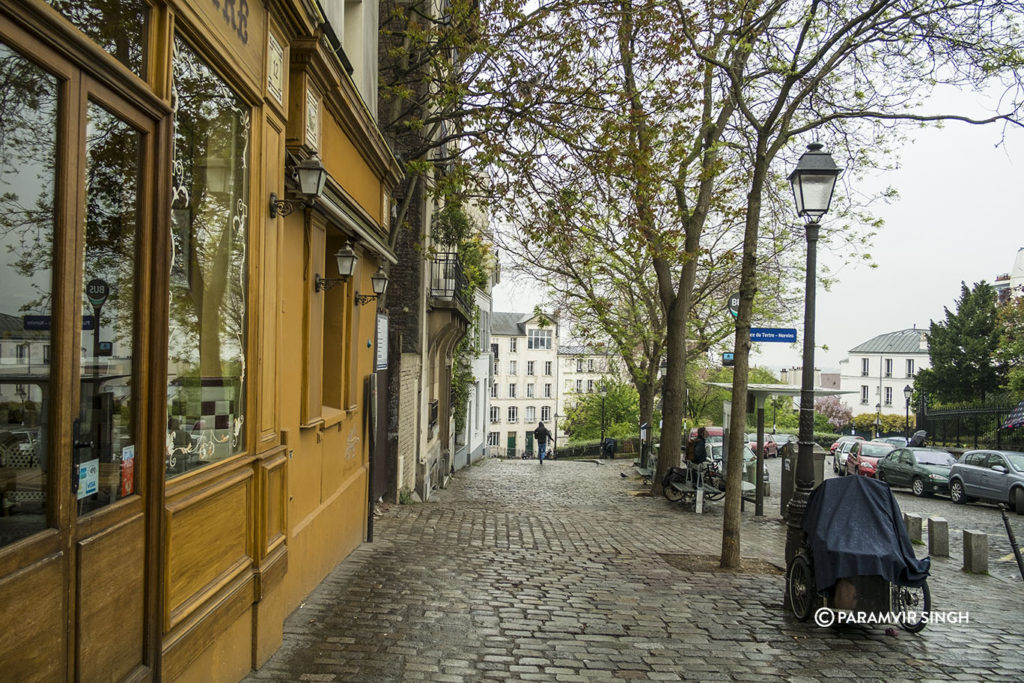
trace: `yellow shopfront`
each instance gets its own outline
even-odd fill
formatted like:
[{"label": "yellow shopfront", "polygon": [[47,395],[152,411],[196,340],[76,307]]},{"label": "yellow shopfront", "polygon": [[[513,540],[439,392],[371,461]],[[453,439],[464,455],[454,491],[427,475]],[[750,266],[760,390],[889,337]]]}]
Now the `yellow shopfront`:
[{"label": "yellow shopfront", "polygon": [[[356,305],[355,293],[370,291],[370,274],[392,258],[382,239],[388,186],[395,176],[393,161],[360,115],[347,114],[344,77],[314,58],[297,73],[289,65],[294,43],[304,41],[318,54],[317,19],[303,2],[275,3],[275,15],[255,0],[195,0],[183,2],[52,0],[0,0],[0,452],[0,619],[11,627],[0,641],[0,670],[13,680],[233,680],[266,659],[280,643],[282,620],[333,566],[365,537],[368,451],[363,426],[363,379],[373,372],[374,305]],[[300,204],[292,177],[294,165],[318,153],[327,169],[357,169],[354,179],[329,172],[323,196]],[[324,292],[314,287],[314,275],[330,276],[334,252],[344,246],[356,253],[360,263],[341,285]],[[298,206],[288,215],[271,217],[271,192]],[[342,132],[337,120],[363,122]]]}]

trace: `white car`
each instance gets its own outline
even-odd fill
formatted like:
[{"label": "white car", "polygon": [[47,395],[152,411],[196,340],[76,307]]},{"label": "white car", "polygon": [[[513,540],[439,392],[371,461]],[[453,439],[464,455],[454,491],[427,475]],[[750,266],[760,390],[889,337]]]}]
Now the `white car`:
[{"label": "white car", "polygon": [[836,449],[833,455],[833,471],[840,476],[845,476],[847,471],[846,462],[848,456],[853,446],[859,441],[849,440],[841,443]]}]

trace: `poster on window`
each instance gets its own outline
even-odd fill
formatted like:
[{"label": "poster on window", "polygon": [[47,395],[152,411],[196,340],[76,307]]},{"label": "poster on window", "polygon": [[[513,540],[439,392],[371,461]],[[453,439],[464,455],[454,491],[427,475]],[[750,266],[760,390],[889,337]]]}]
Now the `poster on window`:
[{"label": "poster on window", "polygon": [[376,357],[375,370],[386,370],[388,367],[388,317],[383,314],[377,314],[376,337]]},{"label": "poster on window", "polygon": [[77,498],[81,499],[98,492],[99,472],[99,459],[93,459],[79,465],[78,474],[79,480],[77,492]]},{"label": "poster on window", "polygon": [[122,497],[130,495],[134,493],[134,445],[123,447],[121,458],[121,472],[120,495]]}]

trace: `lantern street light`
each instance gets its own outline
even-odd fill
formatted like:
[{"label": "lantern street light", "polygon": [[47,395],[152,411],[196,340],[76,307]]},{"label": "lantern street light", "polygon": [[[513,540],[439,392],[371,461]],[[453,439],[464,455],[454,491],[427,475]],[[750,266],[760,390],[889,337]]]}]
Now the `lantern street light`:
[{"label": "lantern street light", "polygon": [[353,275],[358,257],[352,248],[350,244],[347,243],[339,249],[335,256],[339,278],[323,278],[316,272],[314,279],[314,291],[318,292],[329,289],[348,280]]},{"label": "lantern street light", "polygon": [[909,428],[909,407],[913,392],[913,388],[909,385],[906,385],[903,391],[905,398],[905,405],[906,409],[905,420],[905,438],[909,439],[910,435]]},{"label": "lantern street light", "polygon": [[814,410],[814,346],[816,267],[816,245],[821,217],[829,210],[836,181],[842,171],[819,143],[811,143],[789,177],[798,213],[805,221],[805,235],[807,243],[802,373],[796,477],[796,488],[787,508],[787,535],[785,553],[787,567],[804,542],[802,523],[810,493],[814,484],[813,446]]},{"label": "lantern street light", "polygon": [[314,154],[295,165],[292,170],[292,177],[298,185],[302,201],[299,205],[290,201],[278,199],[276,193],[270,193],[269,216],[272,220],[279,215],[288,215],[299,206],[312,207],[316,199],[322,197],[328,174],[317,154]]},{"label": "lantern street light", "polygon": [[603,380],[600,387],[601,401],[601,446],[603,450],[605,442],[605,401],[607,394],[607,386]]},{"label": "lantern street light", "polygon": [[371,285],[374,293],[371,295],[362,295],[357,292],[355,295],[355,301],[356,305],[362,305],[374,300],[378,300],[385,292],[387,288],[389,280],[387,275],[383,269],[383,265],[380,265],[377,271],[371,278]]}]

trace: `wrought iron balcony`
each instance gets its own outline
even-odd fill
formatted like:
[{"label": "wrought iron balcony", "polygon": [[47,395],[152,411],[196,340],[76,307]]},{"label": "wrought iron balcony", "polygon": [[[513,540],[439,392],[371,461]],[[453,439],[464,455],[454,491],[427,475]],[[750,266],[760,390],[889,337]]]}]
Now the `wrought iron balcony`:
[{"label": "wrought iron balcony", "polygon": [[471,309],[469,301],[469,284],[460,261],[456,252],[443,252],[436,255],[431,265],[430,290],[430,296],[436,302],[453,304],[460,309],[467,318]]}]

